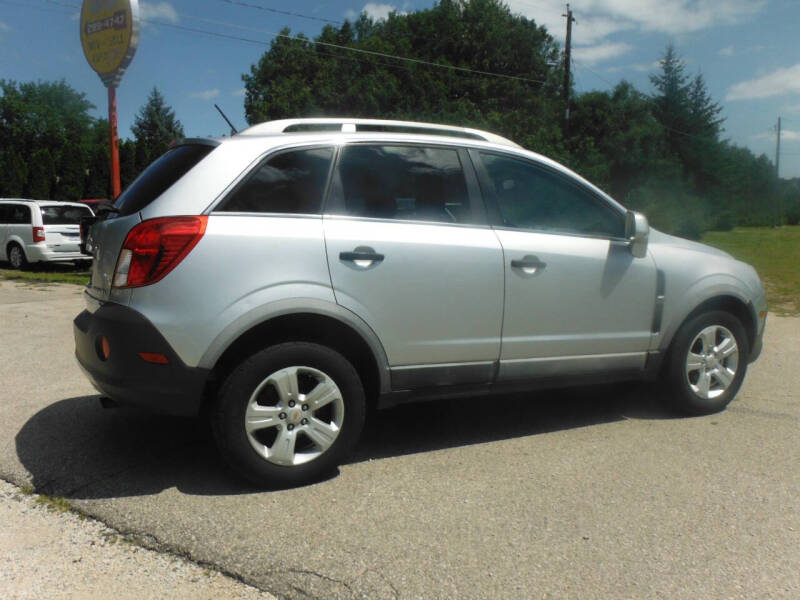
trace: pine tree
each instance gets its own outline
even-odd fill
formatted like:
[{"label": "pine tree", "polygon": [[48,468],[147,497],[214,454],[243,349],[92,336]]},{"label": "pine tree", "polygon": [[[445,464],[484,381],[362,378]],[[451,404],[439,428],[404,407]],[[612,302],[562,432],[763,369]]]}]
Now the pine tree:
[{"label": "pine tree", "polygon": [[[150,94],[146,103],[139,111],[131,128],[137,143],[137,170],[147,165],[139,163],[141,158],[149,163],[168,150],[171,145],[184,137],[184,131],[180,122],[175,117],[173,109],[166,104],[164,96],[154,87]],[[141,143],[142,151],[138,150]]]}]

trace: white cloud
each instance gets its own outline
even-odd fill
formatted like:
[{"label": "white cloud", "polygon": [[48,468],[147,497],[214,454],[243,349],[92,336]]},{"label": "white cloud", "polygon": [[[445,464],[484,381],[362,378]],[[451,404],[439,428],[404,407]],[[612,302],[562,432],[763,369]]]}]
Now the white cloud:
[{"label": "white cloud", "polygon": [[140,2],[140,17],[144,20],[157,20],[175,23],[179,22],[179,17],[175,8],[168,2]]},{"label": "white cloud", "polygon": [[[783,129],[781,131],[781,142],[795,142],[800,141],[800,131]],[[754,140],[765,140],[776,141],[776,132],[763,132],[749,137]]]},{"label": "white cloud", "polygon": [[721,56],[727,57],[731,57],[735,55],[735,49],[734,45],[730,45],[728,46],[723,48],[719,50],[717,54]]},{"label": "white cloud", "polygon": [[[360,12],[366,13],[371,18],[376,21],[387,19],[390,13],[395,12],[399,14],[406,14],[406,12],[391,4],[369,2],[363,6]],[[352,9],[345,12],[345,17],[351,20],[357,19],[360,13],[357,13]]]},{"label": "white cloud", "polygon": [[[738,23],[759,12],[766,6],[768,0],[572,0],[571,7],[578,22],[573,28],[574,42],[591,44],[617,32],[635,28],[643,31],[658,32],[674,35],[702,30],[714,26]],[[553,36],[563,41],[565,35],[566,21],[562,16],[565,10],[562,4],[548,0],[507,0],[513,12],[523,15],[545,25]]]},{"label": "white cloud", "polygon": [[0,40],[2,40],[4,36],[4,34],[10,31],[10,27],[6,24],[2,22],[0,22]]},{"label": "white cloud", "polygon": [[785,106],[783,110],[787,112],[800,112],[800,104],[795,104],[797,105]]},{"label": "white cloud", "polygon": [[211,89],[198,92],[194,92],[190,94],[190,97],[193,98],[205,100],[210,100],[216,97],[220,94],[220,90],[215,88],[216,89]]},{"label": "white cloud", "polygon": [[244,97],[246,94],[246,88],[241,88],[231,92],[231,95],[235,97]]},{"label": "white cloud", "polygon": [[634,48],[630,45],[623,42],[610,42],[592,46],[573,47],[572,53],[575,59],[580,62],[590,65],[616,58],[629,52]]},{"label": "white cloud", "polygon": [[726,96],[726,100],[731,101],[736,100],[759,99],[791,93],[800,93],[800,63],[793,66],[779,69],[769,74],[750,80],[740,82],[730,87]]}]

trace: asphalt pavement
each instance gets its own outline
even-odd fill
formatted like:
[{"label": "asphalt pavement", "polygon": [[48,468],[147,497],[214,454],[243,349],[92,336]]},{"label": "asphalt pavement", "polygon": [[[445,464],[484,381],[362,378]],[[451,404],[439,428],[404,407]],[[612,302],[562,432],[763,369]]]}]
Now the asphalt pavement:
[{"label": "asphalt pavement", "polygon": [[676,418],[659,406],[652,386],[629,385],[410,405],[375,414],[352,460],[326,481],[295,489],[262,492],[249,487],[224,467],[213,446],[207,426],[198,421],[155,416],[126,409],[104,410],[74,361],[71,320],[83,307],[78,286],[41,286],[0,281],[0,478],[69,500],[77,508],[155,547],[169,549],[238,576],[261,589],[291,599],[476,598],[800,598],[800,319],[769,316],[764,353],[751,369],[739,397],[721,414],[698,418]]}]

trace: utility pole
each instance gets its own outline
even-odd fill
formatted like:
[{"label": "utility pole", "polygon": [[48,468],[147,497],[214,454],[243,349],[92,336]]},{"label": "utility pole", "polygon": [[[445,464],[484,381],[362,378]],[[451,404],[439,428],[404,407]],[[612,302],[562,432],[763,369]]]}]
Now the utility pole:
[{"label": "utility pole", "polygon": [[781,118],[779,115],[778,119],[776,133],[777,131],[776,152],[775,166],[776,174],[776,178],[779,178],[779,168],[780,152],[781,130]]},{"label": "utility pole", "polygon": [[569,103],[570,80],[571,70],[571,41],[572,23],[577,23],[570,8],[569,3],[566,3],[567,10],[566,14],[562,14],[567,20],[566,38],[564,60],[564,74],[563,93],[565,108],[565,136],[568,130],[570,112]]},{"label": "utility pole", "polygon": [[777,183],[776,200],[776,214],[775,225],[780,227],[782,219],[781,193],[779,175],[780,148],[781,134],[781,118],[779,115],[778,118],[776,132],[777,133],[775,166]]}]

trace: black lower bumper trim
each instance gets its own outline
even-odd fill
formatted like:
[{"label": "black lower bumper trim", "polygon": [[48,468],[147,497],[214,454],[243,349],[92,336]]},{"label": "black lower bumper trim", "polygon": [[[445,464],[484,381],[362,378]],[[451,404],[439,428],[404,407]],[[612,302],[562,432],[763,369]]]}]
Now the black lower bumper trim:
[{"label": "black lower bumper trim", "polygon": [[[209,374],[208,370],[186,366],[150,321],[133,309],[108,302],[92,314],[85,310],[74,319],[74,329],[76,358],[84,371],[97,389],[121,405],[133,405],[164,414],[191,416],[199,414],[204,390]],[[139,356],[139,352],[160,353],[167,357],[169,364],[155,364],[147,362]],[[102,359],[98,350],[103,336],[108,340],[110,351],[107,361]]]}]

